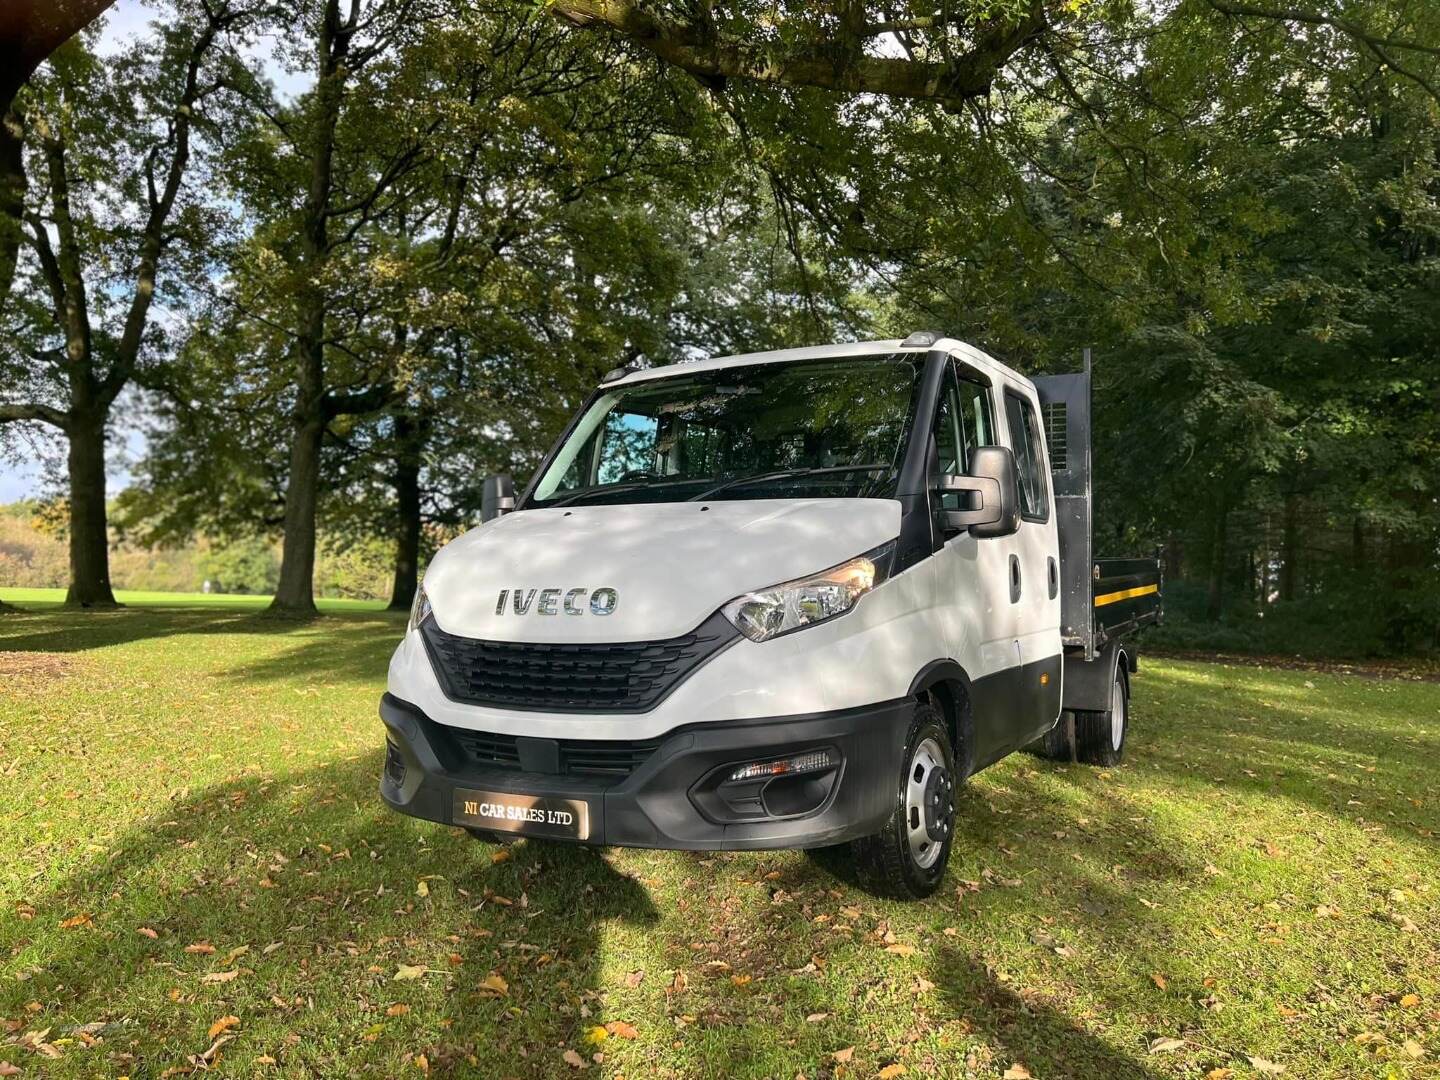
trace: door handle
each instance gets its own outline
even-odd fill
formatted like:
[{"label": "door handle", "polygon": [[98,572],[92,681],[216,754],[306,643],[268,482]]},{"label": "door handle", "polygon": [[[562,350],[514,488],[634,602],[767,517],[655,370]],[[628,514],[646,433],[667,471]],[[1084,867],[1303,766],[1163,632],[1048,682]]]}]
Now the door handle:
[{"label": "door handle", "polygon": [[1018,602],[1020,598],[1022,581],[1020,563],[1017,555],[1011,554],[1009,558],[1010,580],[1010,598],[1012,603]]},{"label": "door handle", "polygon": [[1047,558],[1049,590],[1049,598],[1053,599],[1057,596],[1059,587],[1058,570],[1056,560],[1053,556]]}]

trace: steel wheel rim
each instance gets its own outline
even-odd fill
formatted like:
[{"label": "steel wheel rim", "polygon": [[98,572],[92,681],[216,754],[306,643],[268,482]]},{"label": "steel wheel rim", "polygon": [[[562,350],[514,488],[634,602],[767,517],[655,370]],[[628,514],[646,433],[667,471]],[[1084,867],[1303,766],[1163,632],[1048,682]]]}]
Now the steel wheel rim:
[{"label": "steel wheel rim", "polygon": [[[915,748],[908,766],[906,781],[906,802],[905,821],[907,841],[912,859],[921,869],[930,869],[938,861],[953,823],[953,797],[943,795],[932,788],[932,776],[941,783],[947,778],[943,754],[935,739],[926,738]],[[927,824],[927,800],[942,799],[948,801],[945,807],[931,806],[932,813],[938,810],[944,821],[945,838],[937,840],[933,837]]]},{"label": "steel wheel rim", "polygon": [[1123,741],[1125,724],[1125,702],[1123,688],[1119,679],[1112,684],[1111,707],[1110,711],[1111,719],[1111,733],[1112,749],[1118,752]]}]

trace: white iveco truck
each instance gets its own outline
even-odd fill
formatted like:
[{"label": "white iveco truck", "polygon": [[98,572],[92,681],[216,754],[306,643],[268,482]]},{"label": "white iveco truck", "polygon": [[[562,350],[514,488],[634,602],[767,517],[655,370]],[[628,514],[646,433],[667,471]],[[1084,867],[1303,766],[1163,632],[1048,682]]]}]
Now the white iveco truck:
[{"label": "white iveco truck", "polygon": [[953,841],[958,783],[1020,747],[1095,764],[1116,764],[1125,747],[1132,654],[1121,636],[1159,617],[1159,567],[1154,560],[1095,560],[1091,554],[1088,374],[1028,379],[960,341],[920,332],[906,339],[779,351],[607,374],[516,500],[507,477],[489,478],[483,524],[445,546],[429,566],[379,708],[388,739],[380,793],[395,810],[491,837],[523,835],[589,843],[683,849],[766,849],[850,844],[861,881],[879,893],[918,898],[938,887]]}]

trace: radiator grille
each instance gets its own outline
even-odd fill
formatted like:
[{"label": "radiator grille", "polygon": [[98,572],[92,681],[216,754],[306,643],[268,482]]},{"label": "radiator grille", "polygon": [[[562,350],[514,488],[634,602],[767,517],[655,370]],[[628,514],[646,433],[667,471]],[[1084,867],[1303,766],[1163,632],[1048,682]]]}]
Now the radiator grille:
[{"label": "radiator grille", "polygon": [[448,697],[463,703],[514,709],[582,713],[643,712],[654,707],[689,674],[739,636],[737,630],[718,612],[693,632],[662,641],[603,644],[560,644],[504,642],[464,638],[443,632],[431,618],[422,626],[422,635],[435,670]]},{"label": "radiator grille", "polygon": [[1050,457],[1050,465],[1053,472],[1065,471],[1068,467],[1067,458],[1067,407],[1064,401],[1056,401],[1043,404],[1042,411],[1046,432],[1046,439]]}]

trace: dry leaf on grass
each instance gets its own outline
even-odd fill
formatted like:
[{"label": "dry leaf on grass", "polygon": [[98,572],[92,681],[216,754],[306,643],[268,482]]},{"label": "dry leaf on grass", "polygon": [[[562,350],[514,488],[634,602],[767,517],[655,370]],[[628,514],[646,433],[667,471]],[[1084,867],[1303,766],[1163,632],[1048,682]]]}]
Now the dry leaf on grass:
[{"label": "dry leaf on grass", "polygon": [[567,1064],[577,1069],[584,1068],[586,1064],[583,1058],[577,1052],[572,1049],[566,1049],[562,1055],[562,1060]]},{"label": "dry leaf on grass", "polygon": [[201,982],[208,984],[222,983],[231,981],[238,977],[239,973],[239,969],[232,969],[230,970],[207,973],[201,977]]},{"label": "dry leaf on grass", "polygon": [[598,1045],[606,1040],[609,1036],[609,1032],[606,1027],[597,1025],[587,1029],[583,1037],[584,1041],[591,1045]]},{"label": "dry leaf on grass", "polygon": [[853,1045],[834,1052],[830,1055],[834,1061],[841,1064],[850,1062],[853,1057],[856,1048]]},{"label": "dry leaf on grass", "polygon": [[420,1053],[414,1059],[414,1065],[423,1073],[428,1074],[430,1066],[426,1054]]},{"label": "dry leaf on grass", "polygon": [[629,988],[634,989],[640,986],[644,978],[644,970],[636,970],[627,973],[624,979],[624,984]]},{"label": "dry leaf on grass", "polygon": [[158,932],[149,927],[142,926],[137,928],[137,933],[153,940],[158,938]]},{"label": "dry leaf on grass", "polygon": [[400,964],[393,978],[393,981],[412,981],[417,980],[427,972],[427,968],[423,965],[410,965]]},{"label": "dry leaf on grass", "polygon": [[417,883],[416,890],[416,895],[422,898],[427,898],[430,894],[428,883],[424,879],[420,879]]},{"label": "dry leaf on grass", "polygon": [[498,864],[508,860],[512,857],[509,849],[501,848],[491,853],[491,860],[492,864]]},{"label": "dry leaf on grass", "polygon": [[917,951],[915,947],[911,945],[898,943],[886,946],[886,952],[902,956],[911,956],[915,955]]},{"label": "dry leaf on grass", "polygon": [[410,1006],[403,1003],[395,1003],[388,1007],[385,1014],[390,1017],[395,1017],[404,1015],[410,1012]]},{"label": "dry leaf on grass", "polygon": [[1402,1007],[1411,1008],[1418,1006],[1422,1000],[1417,993],[1408,993],[1399,998],[1399,1003]]},{"label": "dry leaf on grass", "polygon": [[638,1030],[632,1025],[624,1021],[612,1021],[606,1024],[606,1030],[612,1035],[628,1040],[632,1040],[638,1037]]},{"label": "dry leaf on grass", "polygon": [[1032,1075],[1024,1065],[1018,1062],[1013,1064],[1003,1073],[1003,1080],[1033,1080]]},{"label": "dry leaf on grass", "polygon": [[1148,1044],[1148,1052],[1152,1054],[1175,1051],[1183,1048],[1186,1044],[1185,1040],[1171,1037],[1157,1037]]},{"label": "dry leaf on grass", "polygon": [[215,953],[216,949],[213,945],[207,942],[198,942],[186,946],[184,951],[190,954],[209,955]]},{"label": "dry leaf on grass", "polygon": [[492,970],[479,985],[478,989],[483,992],[488,992],[500,996],[508,995],[508,982],[500,975]]},{"label": "dry leaf on grass", "polygon": [[902,1064],[896,1062],[881,1069],[877,1075],[880,1080],[894,1080],[894,1078],[902,1076],[907,1073],[907,1068]]},{"label": "dry leaf on grass", "polygon": [[19,1067],[6,1060],[0,1060],[0,1077],[7,1077],[19,1075],[21,1071]]},{"label": "dry leaf on grass", "polygon": [[59,924],[62,929],[74,929],[86,926],[92,924],[92,915],[89,913],[82,913],[66,919]]},{"label": "dry leaf on grass", "polygon": [[1156,985],[1158,989],[1164,991],[1168,988],[1168,983],[1165,977],[1161,974],[1157,973],[1153,973],[1150,977],[1152,982]]},{"label": "dry leaf on grass", "polygon": [[238,1026],[241,1022],[237,1016],[232,1015],[228,1015],[219,1019],[212,1024],[208,1030],[207,1037],[212,1039],[232,1028]]}]

